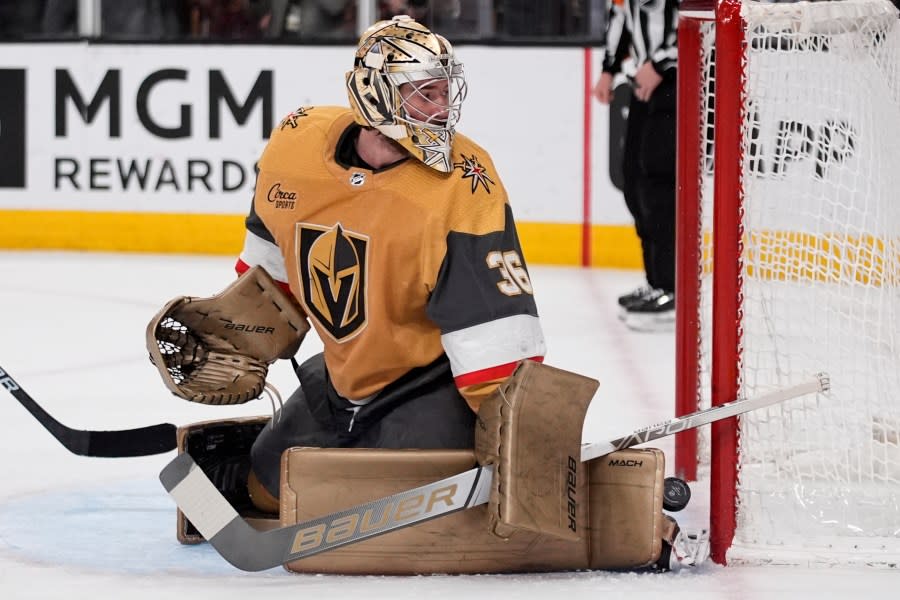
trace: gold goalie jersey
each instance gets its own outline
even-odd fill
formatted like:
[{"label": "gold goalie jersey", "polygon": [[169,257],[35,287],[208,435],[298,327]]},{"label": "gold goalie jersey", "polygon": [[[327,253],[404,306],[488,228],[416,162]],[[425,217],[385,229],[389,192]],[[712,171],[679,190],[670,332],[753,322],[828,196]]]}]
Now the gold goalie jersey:
[{"label": "gold goalie jersey", "polygon": [[446,352],[458,387],[473,408],[525,358],[542,360],[546,349],[529,278],[505,190],[486,151],[459,133],[454,140],[452,172],[443,174],[411,158],[377,171],[349,165],[341,151],[350,135],[359,134],[350,109],[315,106],[294,111],[276,127],[260,161],[252,211],[248,217],[245,244],[237,265],[238,273],[259,264],[293,293],[323,341],[327,371],[337,392],[351,401],[364,402],[415,367],[428,365]]}]

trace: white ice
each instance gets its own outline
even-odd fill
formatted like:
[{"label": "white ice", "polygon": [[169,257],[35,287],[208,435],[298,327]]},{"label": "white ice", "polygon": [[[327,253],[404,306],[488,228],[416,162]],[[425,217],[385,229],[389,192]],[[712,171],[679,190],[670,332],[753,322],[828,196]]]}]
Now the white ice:
[{"label": "white ice", "polygon": [[[850,568],[724,567],[708,563],[697,569],[665,574],[589,572],[498,576],[364,577],[295,575],[278,568],[254,575],[234,570],[207,545],[181,546],[174,537],[175,507],[156,478],[173,454],[134,459],[102,459],[73,456],[55,441],[12,396],[0,390],[0,599],[194,598],[231,599],[290,597],[309,599],[565,598],[569,600],[610,598],[729,599],[894,597],[900,585],[900,570]],[[262,401],[239,407],[207,407],[183,402],[166,392],[144,349],[145,325],[166,301],[178,295],[206,296],[216,292],[231,281],[233,261],[228,258],[105,254],[0,252],[0,363],[45,410],[70,427],[81,429],[124,429],[165,422],[179,424],[270,411]],[[638,272],[531,266],[531,270],[549,349],[546,363],[597,378],[601,383],[584,425],[584,441],[610,440],[673,415],[674,343],[673,333],[634,334],[616,318],[615,297],[641,282]],[[698,483],[691,506],[678,517],[688,528],[704,525],[708,493]],[[282,391],[291,391],[295,382],[286,361],[272,367],[272,380]],[[300,350],[303,357],[317,351],[320,346],[312,335]],[[658,444],[671,457],[671,439]]]}]

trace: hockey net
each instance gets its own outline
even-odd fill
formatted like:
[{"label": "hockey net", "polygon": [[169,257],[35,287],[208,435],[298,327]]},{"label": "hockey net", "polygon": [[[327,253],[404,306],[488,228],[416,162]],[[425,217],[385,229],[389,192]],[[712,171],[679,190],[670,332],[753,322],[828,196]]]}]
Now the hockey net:
[{"label": "hockey net", "polygon": [[676,473],[691,479],[710,477],[711,490],[711,550],[716,562],[775,562],[791,564],[898,564],[900,557],[900,198],[900,33],[897,12],[888,0],[845,0],[772,4],[737,0],[720,0],[718,5],[687,0],[682,4],[679,31],[679,190],[677,324],[678,414],[794,384],[822,370],[830,375],[832,392],[792,401],[716,425],[708,437],[697,440],[683,433],[676,443]]}]

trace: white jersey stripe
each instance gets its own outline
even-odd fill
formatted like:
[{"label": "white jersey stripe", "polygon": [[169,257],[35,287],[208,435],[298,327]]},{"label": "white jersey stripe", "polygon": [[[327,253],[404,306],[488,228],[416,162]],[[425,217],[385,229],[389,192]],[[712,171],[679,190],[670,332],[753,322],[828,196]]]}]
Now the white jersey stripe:
[{"label": "white jersey stripe", "polygon": [[546,345],[539,319],[534,316],[522,314],[499,319],[442,335],[441,340],[446,353],[450,360],[452,373],[455,377],[532,357],[543,357],[546,353]]},{"label": "white jersey stripe", "polygon": [[261,265],[274,280],[284,283],[288,282],[284,259],[278,246],[249,231],[246,231],[244,246],[240,255],[240,260],[250,266]]}]

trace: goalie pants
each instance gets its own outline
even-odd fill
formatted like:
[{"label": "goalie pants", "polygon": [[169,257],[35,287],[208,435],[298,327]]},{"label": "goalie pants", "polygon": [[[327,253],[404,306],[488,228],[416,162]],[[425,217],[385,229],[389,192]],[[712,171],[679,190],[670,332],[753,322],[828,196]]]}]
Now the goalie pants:
[{"label": "goalie pants", "polygon": [[624,195],[627,208],[634,218],[636,232],[641,242],[643,261],[648,283],[651,287],[671,291],[675,289],[675,161],[676,133],[676,78],[668,74],[654,91],[648,102],[639,101],[634,94],[630,102],[623,156]]},{"label": "goalie pants", "polygon": [[475,415],[457,390],[446,355],[427,366],[414,369],[384,389],[370,402],[362,406],[355,405],[338,394],[329,380],[323,355],[319,354],[304,362],[297,371],[300,385],[269,424],[264,427],[251,448],[251,466],[258,479],[275,498],[279,497],[281,456],[284,450],[293,447],[366,448],[471,449],[474,445]]}]

